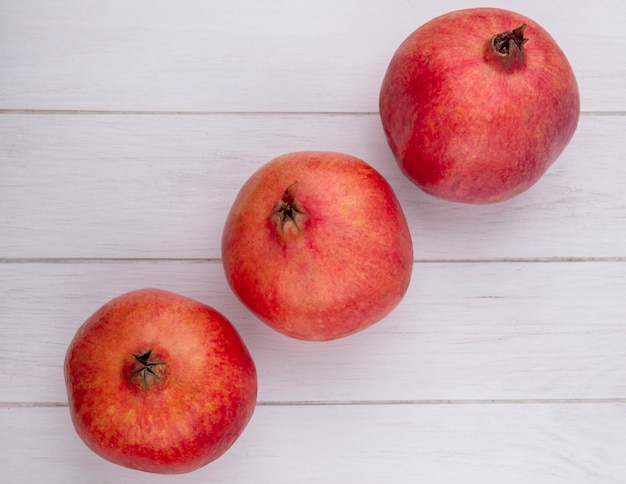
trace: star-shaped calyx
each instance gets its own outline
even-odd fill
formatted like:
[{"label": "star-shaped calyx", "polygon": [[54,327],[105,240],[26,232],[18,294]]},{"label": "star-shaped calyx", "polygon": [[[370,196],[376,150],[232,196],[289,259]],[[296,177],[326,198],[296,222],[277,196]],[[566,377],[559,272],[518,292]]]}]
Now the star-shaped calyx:
[{"label": "star-shaped calyx", "polygon": [[524,37],[524,31],[526,27],[526,23],[513,30],[502,32],[497,34],[492,37],[491,44],[493,51],[500,56],[505,57],[514,56],[518,57],[522,55],[524,45],[525,45],[528,39]]},{"label": "star-shaped calyx", "polygon": [[130,377],[131,381],[146,390],[150,389],[156,382],[163,379],[165,362],[159,361],[154,361],[152,358],[152,349],[133,354],[134,361]]},{"label": "star-shaped calyx", "polygon": [[281,199],[277,201],[273,208],[271,217],[274,225],[280,229],[281,233],[284,233],[285,227],[288,223],[292,222],[298,231],[302,231],[300,224],[300,219],[307,214],[306,213],[301,206],[299,202],[296,198],[296,192],[298,183],[296,181],[285,190]]}]

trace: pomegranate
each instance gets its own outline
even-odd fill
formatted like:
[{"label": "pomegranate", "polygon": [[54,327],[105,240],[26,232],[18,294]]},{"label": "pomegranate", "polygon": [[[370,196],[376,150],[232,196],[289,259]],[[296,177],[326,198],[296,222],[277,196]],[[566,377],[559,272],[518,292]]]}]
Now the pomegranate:
[{"label": "pomegranate", "polygon": [[254,411],[257,392],[257,377],[254,363],[238,333],[225,317],[210,307],[188,298],[159,289],[143,289],[122,295],[110,301],[92,315],[78,330],[67,350],[65,362],[65,378],[72,421],[79,436],[89,448],[102,457],[116,464],[143,471],[167,474],[190,472],[216,459],[230,447],[244,430]]},{"label": "pomegranate", "polygon": [[413,261],[411,236],[402,210],[390,185],[376,170],[362,160],[346,154],[331,152],[296,152],[279,156],[263,166],[243,185],[230,211],[223,231],[222,246],[223,265],[228,282],[236,295],[255,315],[274,329],[291,337],[306,340],[332,340],[352,334],[377,322],[389,314],[404,296],[410,281]]},{"label": "pomegranate", "polygon": [[410,34],[393,55],[381,87],[379,102],[381,120],[390,147],[403,173],[425,192],[446,200],[478,204],[502,201],[518,195],[536,183],[567,146],[577,127],[580,103],[576,79],[568,60],[553,38],[533,20],[517,13],[495,8],[474,8],[447,13],[431,20]]}]

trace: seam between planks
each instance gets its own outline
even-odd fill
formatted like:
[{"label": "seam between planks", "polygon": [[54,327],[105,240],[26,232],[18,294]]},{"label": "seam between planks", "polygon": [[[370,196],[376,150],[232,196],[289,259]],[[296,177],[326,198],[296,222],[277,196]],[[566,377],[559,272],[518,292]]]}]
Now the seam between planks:
[{"label": "seam between planks", "polygon": [[[5,257],[0,257],[0,264],[110,264],[133,263],[201,263],[218,264],[222,262],[222,258],[71,258]],[[412,263],[421,264],[434,263],[438,264],[445,263],[455,264],[462,263],[564,263],[587,262],[626,262],[626,256],[588,257],[566,257],[491,258],[427,259],[414,259]]]},{"label": "seam between planks", "polygon": [[[11,115],[132,115],[143,116],[147,115],[170,116],[257,116],[261,115],[272,116],[287,116],[306,115],[329,116],[379,116],[379,111],[195,111],[173,110],[109,110],[87,109],[31,109],[9,108],[0,108],[0,114]],[[581,111],[580,116],[626,116],[626,111]]]},{"label": "seam between planks", "polygon": [[[626,398],[553,398],[543,399],[539,398],[525,399],[434,399],[412,400],[355,400],[341,401],[337,400],[303,401],[258,401],[256,405],[260,407],[311,406],[399,406],[468,405],[571,405],[575,404],[580,405],[617,404],[626,405]],[[0,402],[0,408],[17,408],[68,407],[68,403],[60,402]]]}]

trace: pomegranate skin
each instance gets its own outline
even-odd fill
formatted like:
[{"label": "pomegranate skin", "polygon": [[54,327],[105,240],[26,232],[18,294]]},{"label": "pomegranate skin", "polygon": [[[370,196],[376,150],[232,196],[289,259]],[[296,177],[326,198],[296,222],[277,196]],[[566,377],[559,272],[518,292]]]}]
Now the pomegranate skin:
[{"label": "pomegranate skin", "polygon": [[284,154],[268,162],[249,178],[239,192],[227,218],[222,237],[222,256],[225,275],[232,290],[250,311],[273,329],[293,338],[312,341],[325,341],[344,337],[366,328],[386,317],[401,301],[410,282],[413,263],[413,252],[410,232],[400,205],[387,181],[373,168],[360,159],[342,153],[309,151]]},{"label": "pomegranate skin", "polygon": [[78,329],[67,349],[64,364],[64,373],[71,419],[78,436],[94,453],[115,464],[144,472],[163,474],[179,474],[191,472],[214,461],[227,451],[243,432],[254,413],[257,395],[257,375],[254,361],[234,326],[221,314],[211,307],[181,295],[155,288],[146,288],[123,294],[109,301],[89,317]]},{"label": "pomegranate skin", "polygon": [[[410,180],[427,193],[450,201],[480,204],[502,201],[520,194],[537,182],[568,145],[576,130],[580,111],[579,91],[574,73],[566,57],[553,38],[533,20],[515,12],[493,8],[477,8],[450,12],[429,21],[410,34],[393,55],[383,80],[379,101],[380,116],[387,140],[401,170]],[[513,48],[508,56],[497,55],[490,41],[494,35],[522,27],[524,42],[520,51]]]}]

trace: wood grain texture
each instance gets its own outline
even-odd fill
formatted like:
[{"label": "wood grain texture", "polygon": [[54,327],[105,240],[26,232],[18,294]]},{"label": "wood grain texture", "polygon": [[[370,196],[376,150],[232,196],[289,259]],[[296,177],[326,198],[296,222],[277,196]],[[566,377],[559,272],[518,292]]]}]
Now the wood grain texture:
[{"label": "wood grain texture", "polygon": [[[357,482],[365,484],[430,482],[437,483],[472,482],[486,484],[528,484],[565,484],[591,482],[595,484],[620,484],[626,471],[623,452],[626,442],[625,405],[621,404],[473,405],[258,406],[245,433],[223,457],[194,473],[180,476],[150,475],[112,465],[93,454],[67,428],[71,426],[67,408],[0,408],[0,428],[13,444],[4,451],[4,476],[14,476],[14,482],[34,482],[42,475],[52,476],[54,482],[70,484],[96,481],[102,484],[149,483],[225,483],[322,484],[338,482]],[[22,465],[25,454],[38,465]],[[39,428],[37,439],[23,430]]]},{"label": "wood grain texture", "polygon": [[292,340],[269,329],[244,309],[227,287],[220,263],[148,262],[109,263],[5,264],[0,275],[0,326],[6,328],[0,343],[0,402],[66,402],[61,368],[66,348],[81,322],[108,300],[124,292],[145,287],[159,287],[198,299],[222,312],[239,329],[257,365],[260,380],[259,400],[265,402],[364,402],[450,400],[571,399],[617,399],[626,397],[626,384],[621,369],[626,366],[626,326],[625,276],[626,262],[532,263],[417,263],[414,268],[414,276],[405,299],[388,318],[369,329],[348,338],[321,344]]},{"label": "wood grain texture", "polygon": [[626,202],[622,187],[626,185],[626,146],[622,141],[626,132],[626,116],[585,115],[571,144],[534,188],[508,202],[485,206],[472,206],[441,201],[425,195],[401,174],[384,139],[378,115],[135,115],[28,115],[6,114],[0,117],[0,156],[5,161],[0,169],[0,223],[7,235],[0,239],[0,256],[18,258],[47,257],[120,258],[219,258],[221,233],[228,210],[242,184],[262,164],[283,153],[306,149],[342,151],[358,156],[374,166],[389,180],[402,204],[409,223],[418,260],[534,258],[626,257],[623,220],[626,216]]},{"label": "wood grain texture", "polygon": [[[569,58],[579,81],[583,113],[572,143],[534,188],[507,203],[475,207],[439,201],[422,193],[400,174],[384,139],[377,112],[378,92],[388,61],[400,42],[420,24],[446,11],[477,6],[466,0],[437,2],[361,0],[298,2],[285,0],[93,1],[0,0],[0,482],[99,483],[215,482],[220,483],[348,483],[613,484],[625,482],[626,420],[626,163],[626,63],[618,55],[626,46],[624,3],[618,0],[556,2],[503,0],[497,5],[532,17],[551,33]],[[307,343],[286,338],[257,321],[238,301],[225,284],[220,258],[220,235],[228,209],[242,183],[264,162],[285,152],[305,149],[344,151],[368,161],[389,180],[405,210],[415,244],[414,276],[406,297],[387,319],[361,333],[330,343]],[[213,305],[235,324],[253,355],[259,372],[259,404],[250,425],[226,456],[195,473],[176,477],[138,473],[102,461],[80,442],[69,421],[62,371],[64,352],[78,326],[105,301],[126,291],[149,286],[169,289]]]},{"label": "wood grain texture", "polygon": [[[406,36],[424,22],[449,10],[475,7],[477,3],[464,0],[448,0],[444,3],[366,0],[343,0],[341,6],[331,0],[307,3],[278,0],[185,1],[184,6],[175,2],[66,0],[50,3],[39,0],[13,2],[6,0],[0,4],[0,56],[4,64],[0,80],[0,108],[74,110],[256,112],[377,112],[378,90],[391,55]],[[626,42],[622,34],[623,4],[618,0],[591,3],[579,0],[566,4],[532,1],[524,3],[502,0],[497,6],[526,14],[547,29],[561,45],[580,79],[583,111],[626,111],[626,95],[622,89],[626,63],[615,60],[615,52],[624,52]]]}]

